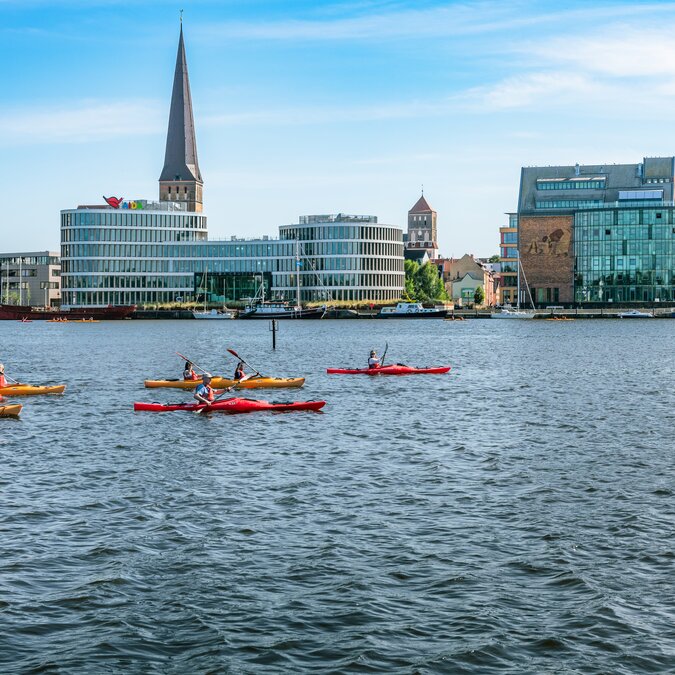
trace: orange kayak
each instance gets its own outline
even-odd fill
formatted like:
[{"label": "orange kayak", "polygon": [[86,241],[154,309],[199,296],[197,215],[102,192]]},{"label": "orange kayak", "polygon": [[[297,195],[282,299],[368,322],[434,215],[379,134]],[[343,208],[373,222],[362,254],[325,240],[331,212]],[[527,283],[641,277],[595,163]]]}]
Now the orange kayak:
[{"label": "orange kayak", "polygon": [[26,396],[33,395],[56,394],[62,394],[67,386],[65,385],[43,386],[37,386],[25,384],[18,384],[1,388],[0,389],[0,395],[7,396]]},{"label": "orange kayak", "polygon": [[23,406],[21,404],[5,405],[0,405],[0,417],[18,417],[21,411]]}]

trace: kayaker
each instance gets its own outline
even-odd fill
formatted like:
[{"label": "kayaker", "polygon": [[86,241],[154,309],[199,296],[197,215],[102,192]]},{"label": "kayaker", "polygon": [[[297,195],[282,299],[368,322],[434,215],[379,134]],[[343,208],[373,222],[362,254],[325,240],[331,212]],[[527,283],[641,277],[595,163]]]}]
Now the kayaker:
[{"label": "kayaker", "polygon": [[233,379],[237,381],[238,381],[245,377],[244,366],[243,362],[239,361],[237,365],[235,370]]},{"label": "kayaker", "polygon": [[201,403],[209,405],[213,402],[217,394],[223,393],[224,390],[217,390],[211,387],[210,385],[212,378],[211,374],[205,372],[202,376],[202,383],[198,385],[195,391],[194,398]]},{"label": "kayaker", "polygon": [[4,374],[4,365],[0,363],[0,387],[4,387],[8,386],[8,384],[6,378]]},{"label": "kayaker", "polygon": [[380,360],[377,356],[375,351],[374,350],[370,352],[370,357],[368,360],[368,368],[371,369],[375,369],[380,367]]},{"label": "kayaker", "polygon": [[199,379],[198,375],[193,369],[193,365],[190,361],[186,361],[184,370],[183,375],[183,379],[186,380],[195,381]]}]

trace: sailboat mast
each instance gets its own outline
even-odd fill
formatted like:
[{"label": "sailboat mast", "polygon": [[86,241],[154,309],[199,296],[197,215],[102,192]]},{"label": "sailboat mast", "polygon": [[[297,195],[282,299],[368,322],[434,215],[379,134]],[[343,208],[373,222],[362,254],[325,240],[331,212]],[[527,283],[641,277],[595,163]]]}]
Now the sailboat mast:
[{"label": "sailboat mast", "polygon": [[300,264],[299,245],[299,240],[296,239],[296,300],[297,310],[301,309],[300,281],[300,270],[301,262]]},{"label": "sailboat mast", "polygon": [[517,273],[518,271],[517,278],[517,309],[520,309],[520,294],[521,296],[520,283],[521,265],[519,253],[518,251],[518,268]]}]

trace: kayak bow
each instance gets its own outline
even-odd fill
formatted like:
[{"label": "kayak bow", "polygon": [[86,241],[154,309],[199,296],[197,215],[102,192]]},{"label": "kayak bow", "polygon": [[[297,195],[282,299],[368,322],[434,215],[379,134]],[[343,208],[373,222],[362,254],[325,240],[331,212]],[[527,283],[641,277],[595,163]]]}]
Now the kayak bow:
[{"label": "kayak bow", "polygon": [[0,417],[18,417],[22,409],[22,404],[14,404],[12,405],[0,405]]}]

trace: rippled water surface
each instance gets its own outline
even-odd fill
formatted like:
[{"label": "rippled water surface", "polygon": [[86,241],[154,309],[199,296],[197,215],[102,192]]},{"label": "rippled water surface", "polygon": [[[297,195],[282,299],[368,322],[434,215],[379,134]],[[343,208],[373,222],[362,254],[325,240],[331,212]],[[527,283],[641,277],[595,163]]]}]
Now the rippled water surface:
[{"label": "rippled water surface", "polygon": [[[268,673],[662,673],[675,671],[675,504],[673,358],[675,321],[475,321],[282,321],[275,353],[266,322],[115,322],[90,325],[0,322],[0,356],[9,375],[35,383],[68,383],[65,396],[25,398],[21,420],[0,419],[0,673]],[[234,370],[225,348],[233,347],[265,374],[308,377],[304,389],[247,392],[271,400],[327,399],[324,413],[218,415],[133,413],[132,401],[181,401],[190,395],[173,390],[144,390],[144,378],[177,377],[183,367],[176,350],[216,373]],[[376,378],[325,375],[326,366],[363,365],[370,349],[389,343],[387,359],[417,365],[453,365],[447,376]]]}]

